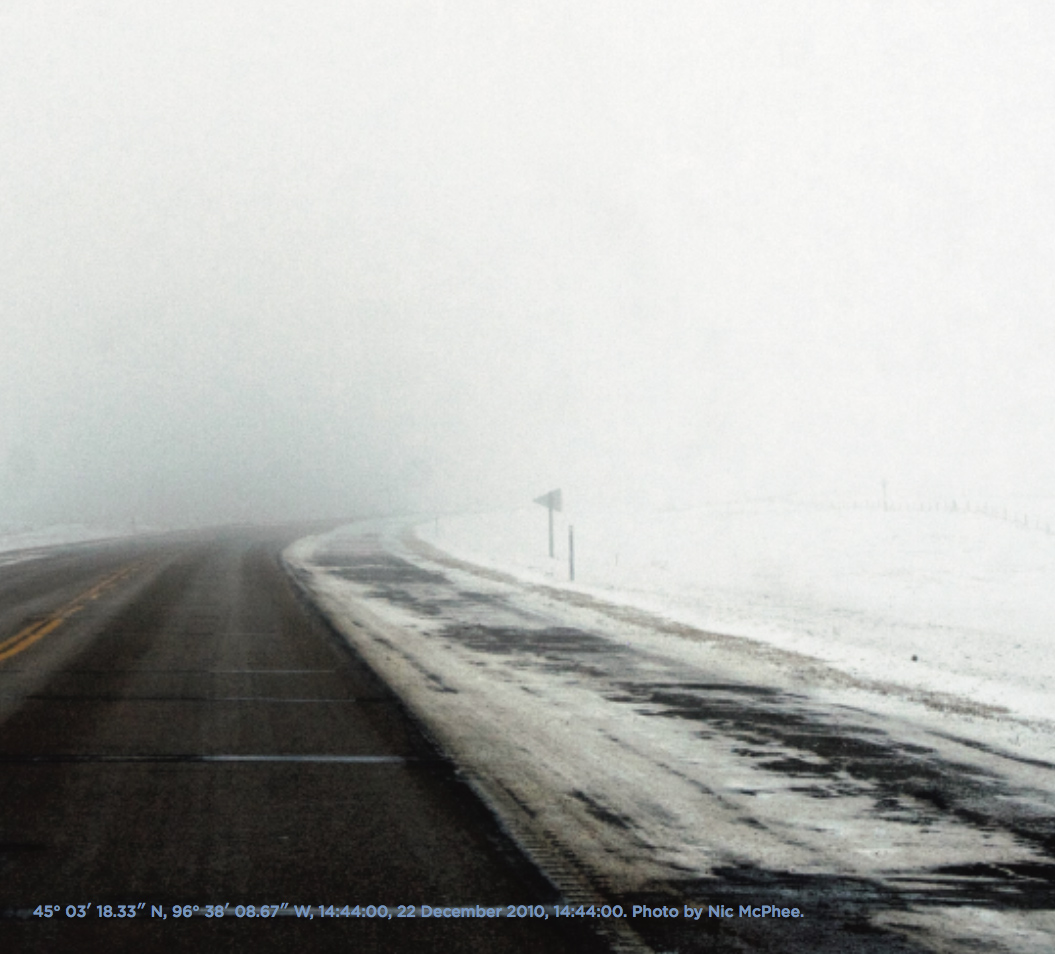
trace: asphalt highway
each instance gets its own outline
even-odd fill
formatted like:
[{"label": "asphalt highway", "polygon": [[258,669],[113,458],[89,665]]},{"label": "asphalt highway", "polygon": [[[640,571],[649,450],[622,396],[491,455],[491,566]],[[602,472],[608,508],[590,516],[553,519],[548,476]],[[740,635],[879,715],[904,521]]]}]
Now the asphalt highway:
[{"label": "asphalt highway", "polygon": [[602,949],[595,937],[572,923],[530,917],[422,917],[422,908],[527,909],[556,900],[553,889],[525,859],[387,688],[299,598],[277,557],[298,530],[228,532],[69,548],[0,567],[0,949],[8,951],[106,950],[401,951],[585,951]]}]

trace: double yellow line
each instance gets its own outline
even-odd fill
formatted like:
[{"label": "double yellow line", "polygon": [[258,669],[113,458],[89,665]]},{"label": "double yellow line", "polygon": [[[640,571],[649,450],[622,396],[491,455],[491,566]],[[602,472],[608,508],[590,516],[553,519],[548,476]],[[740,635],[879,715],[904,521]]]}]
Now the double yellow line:
[{"label": "double yellow line", "polygon": [[135,572],[142,565],[137,562],[125,566],[106,577],[75,597],[67,604],[46,617],[27,626],[14,635],[0,643],[0,662],[23,651],[56,629],[66,620],[78,612],[105,592]]}]

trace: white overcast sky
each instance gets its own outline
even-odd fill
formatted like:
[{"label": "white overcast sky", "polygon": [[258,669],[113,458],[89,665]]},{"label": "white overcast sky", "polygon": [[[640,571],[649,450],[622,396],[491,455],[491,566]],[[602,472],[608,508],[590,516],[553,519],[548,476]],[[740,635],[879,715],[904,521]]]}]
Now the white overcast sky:
[{"label": "white overcast sky", "polygon": [[351,514],[367,508],[484,506],[518,502],[561,484],[574,499],[676,504],[751,495],[878,496],[881,479],[906,498],[1048,493],[1055,484],[1055,11],[1051,3],[904,0],[809,2],[399,2],[25,2],[4,0],[0,23],[0,523],[82,520],[195,522]]}]

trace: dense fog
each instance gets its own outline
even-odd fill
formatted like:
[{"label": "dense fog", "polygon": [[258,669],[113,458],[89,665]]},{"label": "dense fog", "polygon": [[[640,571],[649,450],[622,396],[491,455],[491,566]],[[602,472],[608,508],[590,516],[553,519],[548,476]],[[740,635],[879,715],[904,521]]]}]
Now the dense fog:
[{"label": "dense fog", "polygon": [[416,2],[9,2],[0,12],[0,526],[74,521],[163,525],[507,506],[561,485],[573,500],[667,506],[747,496],[879,497],[881,481],[905,498],[1047,493],[1055,484],[1055,122],[1055,8],[1044,2],[810,0],[758,5],[700,0],[512,3],[484,0]]}]

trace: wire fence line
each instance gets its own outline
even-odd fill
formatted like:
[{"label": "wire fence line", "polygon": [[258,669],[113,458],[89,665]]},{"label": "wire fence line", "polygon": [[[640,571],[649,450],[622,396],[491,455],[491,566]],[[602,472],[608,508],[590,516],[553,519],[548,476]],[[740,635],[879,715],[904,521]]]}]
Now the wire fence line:
[{"label": "wire fence line", "polygon": [[1054,535],[1055,516],[1039,516],[1004,506],[967,500],[945,500],[917,501],[859,501],[849,505],[849,509],[895,512],[939,513],[973,515],[994,519],[1025,530],[1034,531]]}]

